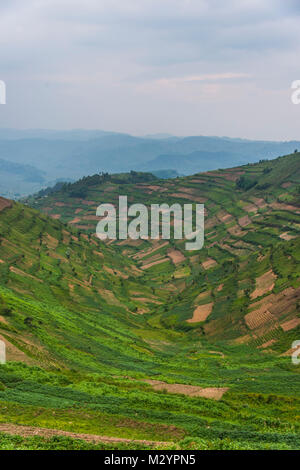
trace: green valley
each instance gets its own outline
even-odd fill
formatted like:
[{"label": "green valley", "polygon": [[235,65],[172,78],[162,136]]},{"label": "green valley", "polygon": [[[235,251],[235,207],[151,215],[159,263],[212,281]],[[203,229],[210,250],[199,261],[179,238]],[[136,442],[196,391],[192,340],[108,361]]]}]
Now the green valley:
[{"label": "green valley", "polygon": [[[160,179],[149,173],[97,174],[24,199],[23,204],[0,198],[0,339],[6,343],[7,363],[0,366],[0,449],[150,449],[300,449],[300,366],[292,363],[293,342],[300,339],[300,155],[295,153],[278,159],[172,179]],[[200,252],[185,251],[185,240],[126,240],[103,243],[95,235],[97,205],[104,203],[117,204],[119,195],[127,195],[130,203],[205,203],[205,246]],[[26,432],[29,427],[37,430],[35,438]]]}]

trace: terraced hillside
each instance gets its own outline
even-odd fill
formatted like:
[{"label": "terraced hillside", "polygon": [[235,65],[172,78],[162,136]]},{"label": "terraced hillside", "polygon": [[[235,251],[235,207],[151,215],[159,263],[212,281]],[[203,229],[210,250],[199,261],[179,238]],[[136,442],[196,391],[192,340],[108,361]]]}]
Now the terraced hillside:
[{"label": "terraced hillside", "polygon": [[[6,343],[8,363],[0,366],[0,448],[141,448],[226,449],[298,449],[300,432],[299,410],[300,398],[299,366],[293,365],[290,358],[292,341],[300,339],[298,301],[300,280],[299,265],[299,153],[275,161],[172,180],[135,181],[136,175],[112,177],[104,175],[87,178],[47,197],[26,201],[46,213],[0,198],[0,339]],[[116,202],[119,194],[127,194],[131,202],[170,202],[205,201],[207,213],[205,248],[198,253],[185,251],[183,241],[125,241],[105,245],[95,237],[95,208],[100,202]]]},{"label": "terraced hillside", "polygon": [[[87,233],[94,234],[98,218],[95,214],[97,206],[104,202],[117,203],[119,195],[128,195],[129,203],[140,202],[145,204],[154,203],[197,202],[205,204],[206,213],[205,232],[205,247],[199,252],[185,251],[185,241],[123,241],[115,243],[115,248],[127,260],[132,260],[143,273],[142,281],[170,294],[167,304],[155,305],[150,309],[157,322],[168,328],[176,327],[185,330],[200,327],[207,337],[232,340],[237,343],[250,343],[263,348],[270,348],[282,353],[287,351],[294,338],[300,337],[299,299],[300,293],[299,235],[300,219],[300,153],[237,168],[204,173],[174,180],[124,184],[115,177],[97,175],[80,181],[46,198],[38,198],[30,202],[51,216],[68,223]],[[76,197],[83,189],[85,193],[85,200]]]}]

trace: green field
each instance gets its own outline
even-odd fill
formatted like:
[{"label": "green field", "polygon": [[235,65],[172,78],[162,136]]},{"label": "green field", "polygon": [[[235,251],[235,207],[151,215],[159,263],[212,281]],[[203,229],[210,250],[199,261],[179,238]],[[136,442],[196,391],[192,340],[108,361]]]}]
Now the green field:
[{"label": "green field", "polygon": [[[291,362],[292,342],[300,339],[300,154],[296,153],[276,160],[170,180],[160,180],[148,174],[95,175],[65,186],[58,191],[39,194],[0,210],[0,339],[7,344],[7,363],[0,366],[0,449],[274,449],[300,449],[300,368]],[[103,202],[116,203],[120,195],[128,195],[129,203],[203,202],[207,211],[204,248],[199,252],[185,251],[184,241],[129,241],[106,244],[94,237],[97,220],[95,216],[97,206]],[[32,437],[22,431],[24,426],[57,431],[57,435],[42,434]],[[98,442],[69,435],[62,435],[62,431],[78,434],[103,436]],[[104,437],[124,440],[107,442]]]}]

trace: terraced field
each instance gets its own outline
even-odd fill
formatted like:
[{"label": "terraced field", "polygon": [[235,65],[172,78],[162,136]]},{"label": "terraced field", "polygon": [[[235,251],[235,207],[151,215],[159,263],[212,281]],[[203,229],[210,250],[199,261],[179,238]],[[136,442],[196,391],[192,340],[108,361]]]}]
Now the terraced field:
[{"label": "terraced field", "polygon": [[[0,367],[0,448],[81,448],[278,449],[299,449],[300,368],[291,363],[292,343],[300,338],[300,255],[299,238],[300,216],[300,154],[294,154],[277,160],[226,170],[221,170],[173,180],[160,180],[140,174],[118,175],[96,175],[64,187],[62,191],[26,200],[24,205],[0,200],[0,337],[7,345],[8,363]],[[185,251],[184,241],[173,240],[100,242],[95,236],[97,206],[102,202],[117,203],[119,195],[128,195],[129,203],[204,202],[206,210],[205,247],[199,252]]]},{"label": "terraced field", "polygon": [[[278,159],[226,170],[220,170],[172,180],[156,180],[152,183],[118,182],[121,176],[105,177],[100,175],[87,178],[45,198],[31,198],[28,202],[52,216],[94,235],[98,218],[94,216],[98,205],[105,202],[117,205],[119,195],[127,195],[129,203],[190,203],[200,202],[205,204],[206,215],[205,226],[205,246],[200,252],[186,251],[184,241],[170,240],[152,241],[134,240],[115,242],[111,245],[127,260],[132,260],[143,273],[143,282],[161,291],[155,298],[168,291],[170,299],[160,307],[152,306],[151,314],[159,317],[161,325],[168,328],[201,328],[207,337],[227,339],[238,342],[245,342],[261,346],[272,336],[274,347],[283,353],[299,332],[298,328],[300,271],[299,264],[299,239],[300,217],[299,193],[300,177],[300,154],[295,154]],[[279,302],[275,314],[268,310],[272,305]],[[86,200],[76,197],[84,189]],[[295,325],[286,336],[286,325]],[[93,223],[86,227],[84,222],[93,218]],[[207,293],[203,300],[195,298]]]}]

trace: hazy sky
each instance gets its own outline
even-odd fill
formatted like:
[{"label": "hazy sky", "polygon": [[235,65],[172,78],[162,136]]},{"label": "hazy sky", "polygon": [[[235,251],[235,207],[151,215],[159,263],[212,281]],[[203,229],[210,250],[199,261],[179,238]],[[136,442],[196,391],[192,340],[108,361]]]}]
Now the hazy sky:
[{"label": "hazy sky", "polygon": [[281,140],[300,139],[300,106],[291,104],[291,82],[300,78],[300,0],[147,0],[0,0],[0,80],[5,80],[7,87],[7,105],[0,105],[0,127],[69,129],[74,128],[88,128],[120,131],[139,135],[151,133],[170,133],[180,135],[213,135]]}]

